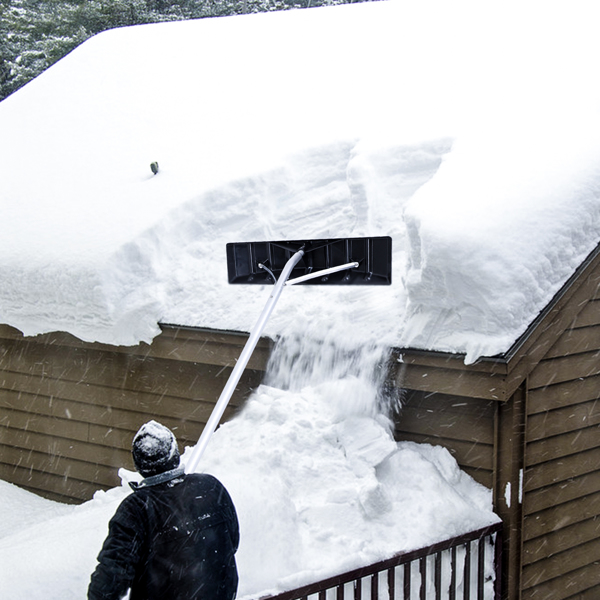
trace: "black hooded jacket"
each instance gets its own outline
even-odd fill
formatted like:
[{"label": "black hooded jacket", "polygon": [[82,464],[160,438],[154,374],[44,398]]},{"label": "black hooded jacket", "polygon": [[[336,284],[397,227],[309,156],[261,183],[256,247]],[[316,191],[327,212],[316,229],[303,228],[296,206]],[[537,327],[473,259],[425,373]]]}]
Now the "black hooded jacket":
[{"label": "black hooded jacket", "polygon": [[234,554],[239,544],[239,528],[235,508],[227,491],[215,477],[203,474],[184,475],[181,469],[145,480],[120,505],[109,524],[109,532],[98,558],[99,563],[92,577],[88,592],[88,600],[120,600],[130,588],[130,600],[232,600],[237,592],[238,577]]}]

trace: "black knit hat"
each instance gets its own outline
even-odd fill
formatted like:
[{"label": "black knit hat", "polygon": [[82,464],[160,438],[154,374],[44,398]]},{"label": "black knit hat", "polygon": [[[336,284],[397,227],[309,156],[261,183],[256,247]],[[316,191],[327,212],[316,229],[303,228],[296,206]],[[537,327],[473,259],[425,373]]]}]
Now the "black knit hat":
[{"label": "black knit hat", "polygon": [[175,436],[169,429],[156,421],[152,420],[142,426],[133,438],[132,451],[134,463],[137,470],[143,477],[148,477],[177,468],[180,461],[180,457]]}]

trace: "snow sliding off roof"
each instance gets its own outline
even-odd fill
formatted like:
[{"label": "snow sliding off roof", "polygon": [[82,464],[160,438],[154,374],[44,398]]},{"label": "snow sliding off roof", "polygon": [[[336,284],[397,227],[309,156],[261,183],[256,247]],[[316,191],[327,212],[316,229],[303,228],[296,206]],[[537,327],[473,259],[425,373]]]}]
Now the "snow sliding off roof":
[{"label": "snow sliding off roof", "polygon": [[276,336],[300,323],[324,336],[381,339],[391,345],[466,353],[469,360],[506,351],[600,240],[600,91],[595,69],[600,43],[594,28],[594,2],[573,2],[569,4],[393,1],[123,28],[98,34],[0,105],[0,205],[0,321],[21,329],[27,335],[62,329],[85,340],[128,345],[153,339],[160,323],[249,331],[269,294],[268,287],[228,285],[225,247],[228,242],[372,236],[393,237],[393,284],[386,288],[338,289],[313,286],[286,291],[265,333]]}]

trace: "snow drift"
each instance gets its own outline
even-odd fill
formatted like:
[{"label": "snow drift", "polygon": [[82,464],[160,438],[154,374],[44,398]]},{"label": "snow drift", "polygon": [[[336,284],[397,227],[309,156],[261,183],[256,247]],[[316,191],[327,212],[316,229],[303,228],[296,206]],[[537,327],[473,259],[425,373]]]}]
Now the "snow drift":
[{"label": "snow drift", "polygon": [[[229,490],[239,514],[241,541],[237,557],[240,579],[238,598],[255,598],[302,585],[383,559],[401,551],[419,548],[497,522],[491,506],[491,492],[460,470],[452,455],[441,447],[392,440],[389,421],[377,407],[376,381],[366,375],[379,357],[372,347],[353,358],[366,369],[361,374],[350,360],[330,360],[337,351],[332,344],[316,357],[316,368],[307,373],[305,365],[291,370],[286,368],[297,349],[294,341],[281,350],[280,369],[271,370],[271,384],[259,387],[238,416],[217,429],[201,462],[201,470],[217,476]],[[0,597],[15,600],[77,600],[83,598],[102,543],[107,532],[107,522],[130,489],[126,482],[139,479],[137,474],[122,470],[123,486],[97,493],[92,500],[74,508],[42,499],[0,481],[0,563],[4,572],[0,582]],[[190,456],[189,450],[182,455],[184,463]]]},{"label": "snow drift", "polygon": [[[302,320],[325,332],[338,323],[355,322],[358,311],[365,316],[354,335],[385,340],[388,344],[465,353],[468,361],[506,351],[598,242],[599,234],[600,133],[598,107],[600,87],[593,74],[600,43],[594,27],[595,3],[505,2],[499,5],[464,0],[452,3],[395,1],[115,29],[95,36],[0,105],[0,165],[2,217],[0,224],[0,320],[32,335],[53,330],[65,330],[85,340],[128,345],[151,340],[158,332],[157,322],[249,331],[267,291],[226,286],[225,242],[268,239],[392,235],[394,242],[394,284],[379,291],[296,289],[285,295],[266,333],[275,337],[293,320]],[[153,176],[149,164],[157,160],[160,171]]]}]

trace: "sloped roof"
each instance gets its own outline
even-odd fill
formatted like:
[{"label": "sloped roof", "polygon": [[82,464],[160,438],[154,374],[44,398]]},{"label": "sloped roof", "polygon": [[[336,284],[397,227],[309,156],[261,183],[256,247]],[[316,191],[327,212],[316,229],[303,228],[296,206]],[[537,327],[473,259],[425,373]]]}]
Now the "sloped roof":
[{"label": "sloped roof", "polygon": [[[269,291],[226,284],[225,243],[231,241],[385,235],[394,237],[393,283],[390,288],[312,288],[287,290],[265,333],[276,335],[300,327],[350,343],[372,338],[393,345],[467,354],[467,361],[508,351],[597,244],[600,237],[600,86],[593,75],[600,42],[593,27],[593,2],[575,2],[566,7],[508,2],[496,8],[479,2],[395,1],[123,28],[95,36],[0,105],[0,172],[3,215],[0,225],[0,320],[30,335],[55,330],[67,331],[85,340],[127,345],[153,339],[160,322],[249,332]],[[157,176],[148,166],[158,161]]]},{"label": "sloped roof", "polygon": [[[490,357],[482,357],[474,364],[465,364],[461,355],[436,351],[425,351],[412,348],[396,348],[397,366],[394,373],[399,387],[429,392],[443,393],[502,401],[508,400],[539,363],[569,329],[579,323],[579,318],[598,297],[600,278],[600,244],[590,254],[521,335],[506,352]],[[592,338],[581,336],[577,342],[580,353],[588,350]],[[580,363],[582,374],[587,369],[583,359]]]}]

